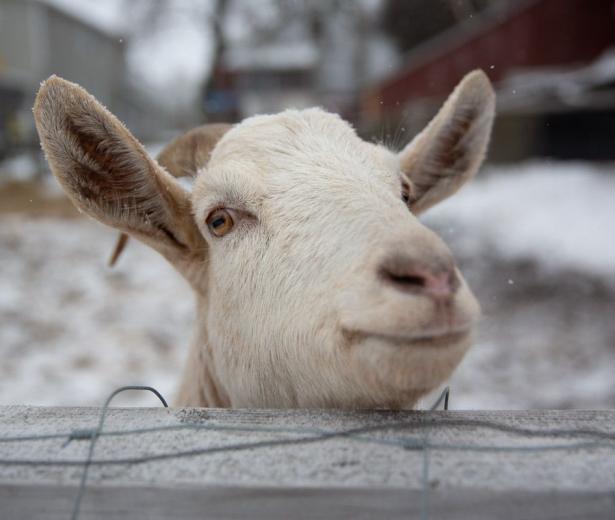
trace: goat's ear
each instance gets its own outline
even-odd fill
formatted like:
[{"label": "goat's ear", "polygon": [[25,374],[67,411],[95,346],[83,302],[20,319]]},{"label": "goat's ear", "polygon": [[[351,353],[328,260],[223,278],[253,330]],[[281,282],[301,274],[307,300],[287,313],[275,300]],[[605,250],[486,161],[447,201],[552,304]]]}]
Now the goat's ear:
[{"label": "goat's ear", "polygon": [[229,124],[220,123],[203,125],[193,129],[173,139],[160,153],[157,158],[158,162],[163,166],[175,177],[195,177],[199,169],[207,164],[213,150],[218,142],[226,132],[233,127]]},{"label": "goat's ear", "polygon": [[416,214],[420,213],[456,192],[462,185],[473,177],[483,162],[488,144],[495,112],[495,95],[489,80],[482,71],[477,70],[468,74],[455,89],[438,113],[425,129],[400,153],[400,162],[402,174],[406,176],[411,188],[409,203],[410,209]]},{"label": "goat's ear", "polygon": [[52,171],[70,198],[80,210],[106,224],[135,236],[171,258],[205,252],[205,242],[193,219],[189,194],[175,179],[147,155],[143,147],[118,120],[80,86],[53,76],[41,85],[34,107],[34,115],[41,142]]},{"label": "goat's ear", "polygon": [[[175,178],[190,177],[196,177],[198,170],[207,164],[216,145],[222,137],[233,126],[229,124],[217,123],[219,124],[207,124],[193,129],[177,137],[162,149],[157,158],[157,162],[162,166]],[[119,236],[109,261],[109,266],[114,266],[127,244],[128,236],[122,232]]]}]

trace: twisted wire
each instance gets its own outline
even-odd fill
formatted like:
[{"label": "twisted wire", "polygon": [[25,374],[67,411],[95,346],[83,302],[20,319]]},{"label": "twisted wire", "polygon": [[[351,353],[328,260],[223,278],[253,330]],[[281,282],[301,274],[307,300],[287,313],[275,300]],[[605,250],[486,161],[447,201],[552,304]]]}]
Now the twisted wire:
[{"label": "twisted wire", "polygon": [[[53,460],[0,458],[0,466],[82,466],[83,470],[74,504],[71,519],[77,520],[86,486],[90,466],[129,465],[229,452],[284,446],[295,446],[343,438],[356,442],[391,446],[406,450],[422,452],[421,494],[421,520],[429,519],[429,486],[430,452],[435,451],[499,452],[532,453],[546,451],[561,451],[586,450],[598,448],[615,449],[615,433],[591,428],[557,428],[537,429],[515,426],[487,419],[468,419],[452,417],[446,413],[433,416],[417,416],[412,419],[340,430],[329,430],[317,428],[197,424],[183,424],[120,430],[103,431],[103,427],[111,401],[120,393],[130,390],[154,392],[164,406],[168,406],[162,395],[152,387],[142,386],[124,386],[112,392],[101,407],[97,426],[92,429],[76,429],[70,432],[60,433],[0,437],[0,443],[5,443],[65,439],[64,446],[71,442],[89,440],[88,452],[85,461],[58,459]],[[301,437],[224,444],[220,446],[198,448],[131,457],[94,459],[95,445],[101,436],[125,436],[182,430],[191,430],[285,434],[295,434]],[[566,442],[533,445],[529,446],[503,445],[458,444],[430,441],[430,433],[435,428],[448,426],[485,429],[524,437],[570,439]],[[370,435],[383,431],[410,430],[422,433],[416,437],[382,438]],[[448,411],[450,389],[446,388],[428,411],[433,413],[442,403]]]}]

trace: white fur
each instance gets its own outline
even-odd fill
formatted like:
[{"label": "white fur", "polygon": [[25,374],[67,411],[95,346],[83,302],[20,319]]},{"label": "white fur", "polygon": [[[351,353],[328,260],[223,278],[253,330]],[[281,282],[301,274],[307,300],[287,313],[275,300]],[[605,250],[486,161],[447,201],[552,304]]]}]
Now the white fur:
[{"label": "white fur", "polygon": [[[422,200],[437,201],[449,195],[476,172],[486,149],[493,112],[493,94],[484,74],[474,73],[464,80],[428,131],[400,155],[361,140],[345,121],[318,108],[250,118],[228,130],[216,145],[207,164],[198,171],[191,197],[192,219],[173,217],[187,204],[179,190],[171,201],[161,200],[163,223],[180,241],[191,236],[190,247],[174,250],[171,243],[158,248],[192,283],[198,298],[197,331],[177,401],[179,405],[249,407],[411,407],[421,395],[445,381],[470,345],[470,331],[479,314],[478,304],[458,272],[461,285],[445,309],[424,294],[409,294],[383,282],[378,270],[386,258],[396,255],[417,259],[428,266],[450,261],[451,255],[442,240],[420,223],[401,198],[401,182],[420,178],[424,198],[410,201],[419,210]],[[70,191],[74,183],[67,182],[67,160],[59,154],[57,143],[66,139],[59,132],[46,130],[47,111],[62,111],[66,98],[49,102],[43,85],[35,111],[42,141],[52,168],[77,205],[106,222],[154,245],[160,234],[153,227],[149,236],[141,225],[136,234],[113,209],[99,206]],[[227,236],[213,237],[205,222],[212,209],[228,208],[236,224]],[[154,161],[135,156],[132,170],[162,169]],[[460,330],[468,332],[439,342],[438,336]],[[66,82],[62,84],[74,96],[87,94]],[[106,157],[93,162],[107,165]]]}]

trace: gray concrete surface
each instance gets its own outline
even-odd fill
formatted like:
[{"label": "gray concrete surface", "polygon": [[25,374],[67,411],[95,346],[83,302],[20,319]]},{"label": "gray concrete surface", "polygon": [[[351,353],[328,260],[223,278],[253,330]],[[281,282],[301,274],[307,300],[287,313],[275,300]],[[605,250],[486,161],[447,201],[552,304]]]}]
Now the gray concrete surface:
[{"label": "gray concrete surface", "polygon": [[[370,518],[374,516],[399,518],[615,518],[615,411],[453,412],[364,412],[111,408],[103,430],[108,433],[98,438],[80,518]],[[70,432],[96,427],[99,408],[42,408],[15,406],[0,408],[0,518],[66,518],[71,509],[90,441],[76,439],[66,444]],[[21,436],[52,435],[43,439],[15,440]],[[128,430],[145,430],[155,427],[163,430],[124,433]]]}]

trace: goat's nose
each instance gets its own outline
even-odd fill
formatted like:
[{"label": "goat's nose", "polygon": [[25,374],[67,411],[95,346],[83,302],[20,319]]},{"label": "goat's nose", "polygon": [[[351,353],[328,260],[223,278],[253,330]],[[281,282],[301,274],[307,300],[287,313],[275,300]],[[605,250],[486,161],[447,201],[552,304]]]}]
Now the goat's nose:
[{"label": "goat's nose", "polygon": [[459,286],[459,282],[452,259],[435,259],[429,262],[421,261],[401,256],[394,256],[384,261],[380,268],[380,274],[384,281],[400,291],[427,296],[435,300],[442,301],[452,298]]}]

